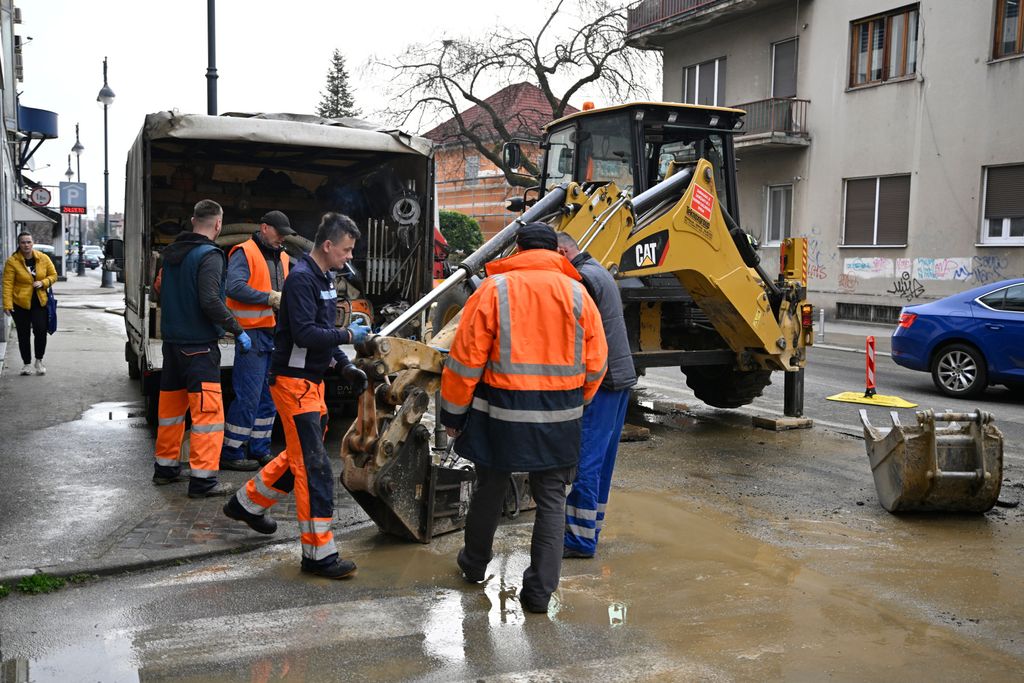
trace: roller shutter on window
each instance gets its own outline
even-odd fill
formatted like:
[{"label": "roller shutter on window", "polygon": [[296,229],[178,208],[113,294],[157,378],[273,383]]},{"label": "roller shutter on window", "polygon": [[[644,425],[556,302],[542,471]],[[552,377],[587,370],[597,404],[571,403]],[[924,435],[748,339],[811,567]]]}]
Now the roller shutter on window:
[{"label": "roller shutter on window", "polygon": [[985,198],[985,219],[1018,218],[1024,217],[1024,164],[1014,166],[992,167],[988,168]]},{"label": "roller shutter on window", "polygon": [[844,231],[844,245],[903,245],[907,243],[909,217],[910,175],[892,176],[847,180]]},{"label": "roller shutter on window", "polygon": [[844,244],[856,245],[873,244],[874,226],[874,213],[876,190],[876,177],[866,179],[848,180],[846,191],[846,214],[844,238]]},{"label": "roller shutter on window", "polygon": [[877,233],[876,244],[906,244],[909,218],[910,176],[896,176],[879,178]]}]

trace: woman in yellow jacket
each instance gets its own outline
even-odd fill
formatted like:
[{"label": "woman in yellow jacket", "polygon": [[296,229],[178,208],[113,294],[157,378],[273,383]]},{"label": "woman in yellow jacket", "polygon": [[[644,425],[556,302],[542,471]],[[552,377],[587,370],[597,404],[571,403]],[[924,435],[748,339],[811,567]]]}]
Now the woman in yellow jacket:
[{"label": "woman in yellow jacket", "polygon": [[30,335],[34,333],[35,373],[43,376],[46,372],[42,362],[46,347],[48,320],[47,308],[48,296],[47,291],[57,280],[56,270],[47,255],[33,249],[34,243],[31,233],[23,232],[18,235],[18,250],[6,261],[3,272],[3,307],[5,312],[13,317],[17,330],[20,351],[24,365],[20,374],[29,375],[33,373]]}]

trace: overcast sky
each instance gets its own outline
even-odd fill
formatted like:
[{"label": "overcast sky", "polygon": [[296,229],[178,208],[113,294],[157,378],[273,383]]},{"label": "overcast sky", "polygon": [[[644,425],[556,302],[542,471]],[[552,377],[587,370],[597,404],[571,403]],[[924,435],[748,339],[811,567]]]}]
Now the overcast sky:
[{"label": "overcast sky", "polygon": [[[23,48],[24,83],[18,84],[22,105],[58,112],[60,139],[45,142],[35,156],[38,171],[29,176],[49,186],[63,181],[76,121],[81,125],[81,177],[87,183],[89,207],[103,207],[103,114],[95,98],[102,85],[102,59],[108,56],[108,81],[117,96],[109,111],[110,212],[122,211],[126,155],[147,113],[175,108],[186,113],[206,113],[207,1],[158,2],[151,0],[24,0],[17,3],[22,8],[23,22],[15,31],[33,40]],[[313,113],[319,99],[334,48],[345,54],[357,104],[367,116],[385,105],[378,94],[381,86],[362,68],[371,56],[385,57],[398,54],[409,43],[482,32],[502,21],[534,31],[539,13],[551,6],[550,0],[518,0],[514,3],[413,1],[357,2],[334,0],[219,0],[216,7],[218,91],[218,111]],[[596,93],[581,93],[579,100],[594,99],[603,104]]]}]

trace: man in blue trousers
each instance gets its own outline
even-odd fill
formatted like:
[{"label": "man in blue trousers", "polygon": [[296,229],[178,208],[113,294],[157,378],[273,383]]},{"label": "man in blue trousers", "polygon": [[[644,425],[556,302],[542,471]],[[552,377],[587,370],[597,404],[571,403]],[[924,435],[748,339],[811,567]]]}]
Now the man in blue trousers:
[{"label": "man in blue trousers", "polygon": [[558,251],[570,261],[580,275],[584,285],[599,309],[608,347],[607,372],[593,400],[585,407],[582,422],[582,436],[577,473],[566,501],[566,519],[563,558],[592,558],[596,554],[598,538],[603,524],[619,442],[631,388],[637,380],[628,341],[619,289],[611,273],[586,252],[581,252],[575,240],[566,233],[558,233]]},{"label": "man in blue trousers", "polygon": [[295,234],[286,215],[279,211],[270,211],[260,219],[259,230],[248,240],[232,248],[229,252],[226,287],[228,307],[252,340],[252,349],[246,353],[236,344],[232,377],[235,398],[227,413],[223,446],[220,462],[221,469],[251,471],[272,460],[270,442],[276,411],[268,386],[268,379],[271,355],[274,348],[275,311],[279,310],[283,285],[289,269],[289,256],[282,250],[285,237]]}]

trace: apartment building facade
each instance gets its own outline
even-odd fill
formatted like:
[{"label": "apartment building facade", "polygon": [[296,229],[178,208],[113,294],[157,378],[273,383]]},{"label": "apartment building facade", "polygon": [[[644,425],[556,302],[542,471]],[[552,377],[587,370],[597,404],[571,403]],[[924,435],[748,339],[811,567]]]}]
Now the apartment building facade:
[{"label": "apartment building facade", "polygon": [[746,125],[736,140],[740,194],[740,224],[762,242],[762,259],[770,270],[777,268],[779,240],[787,236],[808,236],[811,299],[834,317],[893,321],[902,305],[919,303],[1024,273],[1024,47],[1021,0],[924,0],[909,4],[894,0],[645,0],[630,8],[627,43],[663,52],[664,100],[733,106],[747,110]]}]

